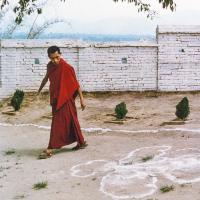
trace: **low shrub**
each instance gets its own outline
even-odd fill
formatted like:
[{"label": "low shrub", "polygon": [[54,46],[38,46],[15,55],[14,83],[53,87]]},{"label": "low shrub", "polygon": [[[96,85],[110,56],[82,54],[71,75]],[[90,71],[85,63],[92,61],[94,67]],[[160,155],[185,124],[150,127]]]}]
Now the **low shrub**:
[{"label": "low shrub", "polygon": [[24,92],[21,90],[19,90],[17,89],[14,94],[12,98],[11,99],[11,104],[15,111],[18,111],[20,109],[24,96]]},{"label": "low shrub", "polygon": [[126,115],[128,111],[126,108],[126,104],[123,102],[119,103],[121,104],[116,105],[115,110],[116,115],[117,119],[121,119],[125,118]]},{"label": "low shrub", "polygon": [[185,120],[188,116],[190,113],[189,105],[189,101],[188,101],[187,97],[184,97],[176,106],[176,111],[175,115],[180,119]]}]

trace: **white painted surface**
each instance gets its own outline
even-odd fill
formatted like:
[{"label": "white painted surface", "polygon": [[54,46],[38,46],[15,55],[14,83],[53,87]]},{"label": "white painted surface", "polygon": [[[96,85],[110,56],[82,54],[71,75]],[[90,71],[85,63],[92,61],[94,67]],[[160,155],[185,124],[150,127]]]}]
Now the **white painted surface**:
[{"label": "white painted surface", "polygon": [[200,26],[158,26],[158,33],[157,37],[158,41],[158,89],[161,91],[189,91],[200,90]]},{"label": "white painted surface", "polygon": [[[84,91],[145,91],[149,90],[168,91],[187,91],[200,90],[200,26],[159,26],[157,30],[157,42],[145,42],[93,43],[88,43],[80,41],[52,40],[0,40],[0,99],[12,94],[17,89],[22,89],[25,91],[37,91],[40,84],[46,71],[46,65],[49,60],[46,51],[49,46],[54,45],[58,45],[61,49],[63,57],[74,67],[81,86]],[[35,64],[38,59],[40,64]],[[127,64],[122,61],[127,59]],[[48,84],[45,89],[48,90]]]},{"label": "white painted surface", "polygon": [[[102,177],[100,184],[100,191],[111,198],[116,200],[123,199],[139,199],[147,197],[155,193],[158,189],[157,182],[159,178],[163,179],[163,177],[169,180],[173,183],[182,184],[191,183],[195,183],[200,182],[200,176],[199,172],[200,166],[200,149],[192,148],[173,150],[171,146],[161,145],[163,146],[156,146],[144,147],[136,149],[132,151],[126,156],[118,161],[115,162],[107,160],[92,160],[76,165],[71,168],[71,175],[81,178],[86,178],[94,176]],[[140,159],[147,155],[153,155],[153,159],[144,162]]]}]

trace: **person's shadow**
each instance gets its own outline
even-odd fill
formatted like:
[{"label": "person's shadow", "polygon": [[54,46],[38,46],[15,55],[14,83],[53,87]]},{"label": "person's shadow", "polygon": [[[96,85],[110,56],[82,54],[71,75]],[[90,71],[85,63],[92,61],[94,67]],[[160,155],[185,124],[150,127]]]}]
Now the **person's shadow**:
[{"label": "person's shadow", "polygon": [[[15,153],[13,155],[15,154],[16,155],[19,157],[27,156],[30,157],[38,158],[40,154],[44,151],[45,148],[37,148],[35,149],[15,149]],[[64,147],[60,149],[54,149],[53,152],[54,155],[59,154],[70,152],[74,152],[75,151],[71,148],[73,147]]]}]

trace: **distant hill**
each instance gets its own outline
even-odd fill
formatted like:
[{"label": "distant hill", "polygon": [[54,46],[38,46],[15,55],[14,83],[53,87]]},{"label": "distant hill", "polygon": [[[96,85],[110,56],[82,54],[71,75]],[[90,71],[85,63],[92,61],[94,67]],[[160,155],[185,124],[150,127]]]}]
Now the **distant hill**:
[{"label": "distant hill", "polygon": [[[111,42],[118,41],[131,41],[148,40],[155,40],[154,36],[150,35],[135,35],[127,34],[129,35],[107,34],[81,34],[77,33],[75,34],[53,33],[47,33],[49,34],[44,33],[46,34],[41,34],[39,38],[36,39],[65,39],[74,40],[93,41],[102,42],[113,41]],[[25,39],[26,37],[27,36],[23,33],[18,33],[14,35],[13,34],[13,39]]]}]

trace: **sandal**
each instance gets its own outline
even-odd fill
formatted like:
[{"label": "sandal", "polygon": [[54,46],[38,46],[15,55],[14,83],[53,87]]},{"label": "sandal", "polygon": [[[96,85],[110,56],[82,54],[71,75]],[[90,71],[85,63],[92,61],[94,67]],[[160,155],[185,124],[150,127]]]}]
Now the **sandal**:
[{"label": "sandal", "polygon": [[39,155],[39,159],[45,159],[49,158],[54,154],[51,152],[47,152],[49,151],[45,150]]},{"label": "sandal", "polygon": [[81,144],[77,144],[74,148],[73,146],[72,150],[76,150],[83,149],[88,146],[87,142],[85,140],[84,143],[80,145]]}]

